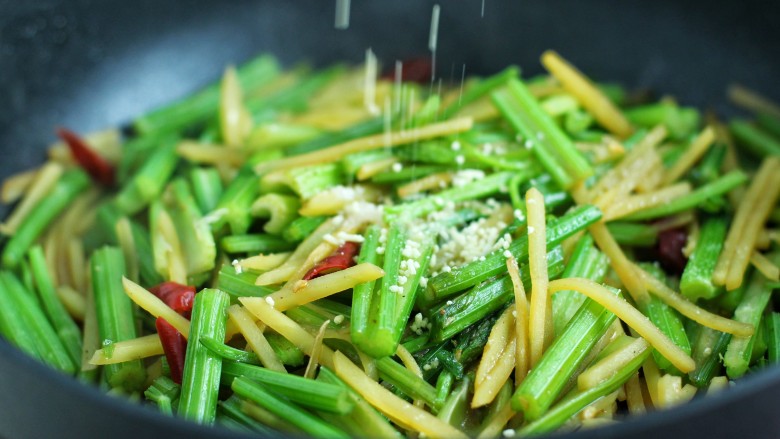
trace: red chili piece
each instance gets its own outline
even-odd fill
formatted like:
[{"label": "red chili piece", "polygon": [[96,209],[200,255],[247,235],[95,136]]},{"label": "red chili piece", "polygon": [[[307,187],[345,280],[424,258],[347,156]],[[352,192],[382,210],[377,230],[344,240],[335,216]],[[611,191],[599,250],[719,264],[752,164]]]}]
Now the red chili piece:
[{"label": "red chili piece", "polygon": [[171,379],[178,384],[182,384],[182,379],[184,367],[187,345],[187,341],[181,333],[174,327],[161,317],[156,319],[155,325],[162,344],[167,361],[170,369]]},{"label": "red chili piece", "polygon": [[[187,346],[187,341],[182,334],[161,317],[156,319],[156,326],[166,358],[170,367],[171,379],[181,385]],[[172,309],[181,315],[189,319],[191,315],[194,299],[196,292],[195,287],[179,284],[175,282],[164,282],[150,289],[150,291]]]},{"label": "red chili piece", "polygon": [[78,164],[96,181],[105,186],[110,187],[114,185],[115,179],[115,171],[113,166],[89,147],[87,143],[75,133],[65,128],[57,128],[57,134],[68,146],[72,155]]},{"label": "red chili piece", "polygon": [[164,282],[148,290],[162,300],[169,307],[178,313],[190,319],[196,289],[192,286],[182,285],[175,282]]},{"label": "red chili piece", "polygon": [[330,273],[346,269],[355,265],[354,257],[358,254],[360,246],[354,242],[346,242],[341,246],[331,255],[322,260],[306,273],[302,280],[308,280]]},{"label": "red chili piece", "polygon": [[658,253],[659,259],[663,268],[676,274],[682,273],[685,267],[687,260],[682,251],[687,241],[687,234],[685,230],[681,228],[675,228],[660,232],[658,239]]},{"label": "red chili piece", "polygon": [[[431,81],[432,73],[432,62],[430,57],[421,56],[421,57],[410,58],[402,61],[402,69],[401,80],[404,82],[408,82],[427,83]],[[395,69],[386,71],[382,76],[382,79],[391,80],[395,80]]]}]

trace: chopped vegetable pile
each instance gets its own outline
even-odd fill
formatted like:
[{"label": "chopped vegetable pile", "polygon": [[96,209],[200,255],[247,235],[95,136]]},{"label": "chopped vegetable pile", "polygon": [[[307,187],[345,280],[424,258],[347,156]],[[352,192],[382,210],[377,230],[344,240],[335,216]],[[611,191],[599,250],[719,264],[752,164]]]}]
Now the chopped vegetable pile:
[{"label": "chopped vegetable pile", "polygon": [[590,427],[679,404],[721,390],[739,378],[780,360],[780,313],[774,311],[773,292],[780,287],[780,109],[742,86],[731,89],[732,101],[754,112],[754,120],[724,121],[667,97],[655,102],[614,85],[594,83],[555,52],[545,52],[540,60],[550,74],[523,80],[517,67],[460,84],[430,86],[430,63],[416,59],[383,76],[372,58],[364,69],[337,65],[317,71],[302,65],[286,71],[268,54],[226,71],[221,82],[134,120],[130,137],[114,129],[83,136],[61,127],[45,164],[6,179],[1,199],[17,206],[1,226],[0,332],[10,343],[49,366],[113,393],[154,405],[164,414],[243,431],[296,433],[318,437],[510,437]]}]

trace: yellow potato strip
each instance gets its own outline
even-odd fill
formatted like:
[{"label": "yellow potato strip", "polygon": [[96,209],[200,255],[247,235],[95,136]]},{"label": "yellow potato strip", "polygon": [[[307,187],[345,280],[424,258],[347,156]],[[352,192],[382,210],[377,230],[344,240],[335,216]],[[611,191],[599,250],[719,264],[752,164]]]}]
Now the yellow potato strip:
[{"label": "yellow potato strip", "polygon": [[661,408],[670,407],[682,403],[690,401],[695,396],[696,388],[690,384],[682,385],[682,377],[667,374],[659,378],[657,391],[659,404]]},{"label": "yellow potato strip", "polygon": [[634,160],[630,161],[626,167],[622,170],[622,177],[615,186],[609,189],[605,192],[594,198],[594,204],[601,208],[609,206],[615,202],[619,202],[626,196],[637,188],[642,181],[646,181],[648,176],[661,161],[660,157],[654,149],[650,149],[645,153]]},{"label": "yellow potato strip", "polygon": [[691,185],[687,182],[683,182],[654,191],[638,195],[634,195],[626,197],[616,203],[605,206],[602,210],[604,211],[603,221],[607,222],[624,217],[632,213],[660,205],[668,203],[691,192]]},{"label": "yellow potato strip", "polygon": [[15,201],[24,195],[34,180],[40,168],[30,170],[21,172],[10,176],[5,179],[0,190],[0,201],[6,204],[9,204]]},{"label": "yellow potato strip", "polygon": [[370,263],[364,263],[355,266],[306,281],[302,280],[299,288],[292,290],[282,289],[265,297],[278,311],[285,311],[351,288],[360,283],[371,281],[384,276],[384,271],[379,267]]},{"label": "yellow potato strip", "polygon": [[357,170],[356,176],[359,181],[363,181],[369,179],[373,176],[391,169],[392,165],[401,161],[398,158],[394,157],[378,160],[364,164]]},{"label": "yellow potato strip", "polygon": [[482,357],[478,366],[474,386],[474,394],[471,405],[472,408],[482,407],[492,402],[509,378],[516,363],[516,334],[512,307],[508,307],[494,325],[484,348]]},{"label": "yellow potato strip", "polygon": [[516,412],[512,410],[511,404],[507,403],[496,413],[490,419],[487,424],[477,436],[477,439],[490,439],[500,437],[503,429],[511,419],[515,416]]},{"label": "yellow potato strip", "polygon": [[323,340],[325,336],[327,328],[330,323],[330,320],[326,320],[321,325],[314,340],[314,343],[311,351],[309,355],[309,361],[305,370],[304,375],[305,378],[314,379],[316,374],[317,367],[319,363],[319,357],[323,347]]},{"label": "yellow potato strip", "polygon": [[110,348],[112,352],[110,356],[107,356],[106,351],[103,349],[96,350],[88,362],[93,365],[102,365],[115,364],[164,354],[163,346],[157,333],[149,335],[140,337],[134,339],[115,342]]},{"label": "yellow potato strip", "polygon": [[596,196],[618,185],[624,177],[628,173],[627,169],[633,163],[644,157],[648,152],[656,147],[667,135],[667,130],[661,125],[659,125],[645,135],[623,159],[618,165],[611,169],[595,184],[590,193]]},{"label": "yellow potato strip", "polygon": [[85,267],[86,265],[84,253],[83,244],[80,239],[72,238],[67,241],[67,246],[65,250],[66,256],[66,262],[73,287],[78,291],[86,291],[86,272]]},{"label": "yellow potato strip", "polygon": [[64,167],[56,163],[49,162],[42,166],[35,176],[34,180],[30,185],[25,195],[13,211],[2,224],[0,222],[0,232],[9,235],[13,235],[19,226],[29,214],[32,209],[46,196],[57,182],[64,171]]},{"label": "yellow potato strip", "polygon": [[[423,373],[417,362],[413,356],[403,345],[399,344],[396,351],[396,355],[401,361],[407,369],[417,376],[423,379]],[[416,399],[412,402],[415,406],[420,408],[424,407],[425,403],[422,399]]]},{"label": "yellow potato strip", "polygon": [[64,285],[57,287],[56,291],[58,297],[70,315],[77,320],[84,321],[86,312],[87,300],[84,294]]},{"label": "yellow potato strip", "polygon": [[507,269],[513,285],[515,304],[515,333],[516,343],[515,384],[516,388],[524,380],[529,370],[528,309],[528,303],[525,290],[520,277],[518,265],[514,257],[507,258]]},{"label": "yellow potato strip", "polygon": [[748,265],[750,257],[754,250],[757,239],[780,195],[780,158],[774,157],[764,160],[771,165],[770,175],[765,186],[759,186],[761,194],[756,203],[737,243],[726,280],[726,288],[730,291],[735,289],[742,285],[744,275]]},{"label": "yellow potato strip", "polygon": [[704,326],[723,332],[732,334],[736,336],[745,337],[752,335],[754,331],[752,325],[732,320],[710,312],[698,306],[680,294],[671,289],[662,282],[639,267],[635,265],[634,269],[641,279],[642,282],[650,292],[662,301],[679,312],[686,317]]},{"label": "yellow potato strip", "polygon": [[542,56],[541,60],[546,69],[560,82],[564,89],[576,98],[585,109],[592,114],[598,123],[614,134],[621,138],[625,138],[632,134],[633,128],[630,123],[618,108],[582,73],[555,52],[547,50]]},{"label": "yellow potato strip", "polygon": [[543,195],[535,188],[531,188],[526,194],[527,218],[528,224],[527,228],[529,245],[529,268],[532,285],[529,314],[530,365],[531,369],[538,362],[545,350],[551,342],[553,337],[553,330],[551,314],[551,304],[548,298],[547,289],[548,282],[546,237],[545,208]]},{"label": "yellow potato strip", "polygon": [[243,165],[247,158],[246,152],[240,149],[230,148],[223,145],[218,145],[204,144],[193,141],[182,141],[177,148],[177,152],[181,157],[190,162],[205,164],[215,164],[219,163],[226,164],[236,167]]},{"label": "yellow potato strip", "polygon": [[713,128],[708,126],[693,140],[688,148],[683,155],[679,157],[677,161],[672,166],[665,174],[661,184],[665,186],[671,184],[683,175],[699,160],[713,143],[715,139],[715,132]]},{"label": "yellow potato strip", "polygon": [[564,290],[575,290],[597,302],[613,313],[646,340],[662,355],[683,373],[689,372],[695,368],[695,364],[692,358],[678,347],[645,316],[623,299],[615,295],[603,286],[587,279],[575,278],[555,280],[549,283],[549,294]]},{"label": "yellow potato strip", "polygon": [[645,407],[643,395],[638,373],[635,373],[625,384],[626,401],[630,415],[645,413],[647,409]]},{"label": "yellow potato strip", "polygon": [[310,235],[299,244],[293,253],[283,264],[276,268],[260,275],[256,280],[256,285],[271,285],[286,281],[302,266],[309,256],[322,242],[324,236],[335,231],[337,226],[331,218],[325,222]]},{"label": "yellow potato strip", "polygon": [[228,314],[229,318],[238,329],[251,348],[259,358],[264,367],[273,370],[281,372],[286,372],[286,370],[281,362],[277,357],[272,348],[263,334],[256,324],[254,319],[250,313],[239,305],[231,305],[228,309]]},{"label": "yellow potato strip", "polygon": [[641,193],[646,193],[650,192],[654,190],[659,186],[664,175],[665,170],[662,162],[658,160],[648,171],[646,176],[639,183],[636,188],[636,192]]},{"label": "yellow potato strip", "polygon": [[148,312],[156,318],[161,317],[182,334],[186,339],[189,336],[190,322],[185,318],[169,307],[161,300],[156,296],[139,285],[123,276],[122,280],[124,289],[127,295],[140,307]]},{"label": "yellow potato strip", "polygon": [[780,118],[780,106],[761,95],[739,84],[732,84],[727,91],[729,98],[732,102],[744,108],[756,113],[766,113],[770,114],[776,118]]},{"label": "yellow potato strip", "polygon": [[597,223],[590,227],[589,231],[600,249],[609,258],[611,266],[636,303],[642,306],[649,301],[649,296],[647,290],[642,282],[640,282],[635,272],[635,268],[610,233],[604,223]]},{"label": "yellow potato strip", "polygon": [[366,201],[375,202],[379,200],[383,193],[373,186],[361,185],[353,185],[348,188],[340,186],[322,191],[305,201],[299,211],[299,215],[306,216],[333,215],[337,214],[348,205],[356,201]]},{"label": "yellow potato strip", "polygon": [[[247,297],[243,298],[239,298],[239,302],[251,313],[269,328],[283,336],[306,354],[310,356],[315,345],[315,337],[308,332],[297,323],[281,312],[274,309],[264,298],[254,297]],[[333,352],[330,348],[323,346],[319,356],[319,362],[329,368],[333,368]]]},{"label": "yellow potato strip", "polygon": [[[588,229],[601,251],[609,258],[611,266],[635,302],[642,306],[649,301],[649,296],[647,291],[643,284],[638,280],[632,264],[625,255],[620,247],[614,239],[603,222],[600,222],[595,224]],[[572,196],[578,204],[585,204],[588,199],[588,195],[582,183],[572,189]]]},{"label": "yellow potato strip", "polygon": [[425,191],[445,188],[451,183],[453,174],[449,172],[445,172],[441,173],[436,173],[413,181],[398,187],[397,192],[398,196],[402,198]]},{"label": "yellow potato strip", "polygon": [[771,175],[774,165],[768,158],[763,163],[754,177],[752,182],[737,208],[730,227],[715,269],[713,276],[713,282],[719,285],[725,285],[728,277],[733,260],[738,246],[743,239],[743,234],[746,229],[751,217],[755,215],[756,206],[760,199],[765,196],[765,191],[772,189],[766,186],[771,179]]},{"label": "yellow potato strip", "polygon": [[649,348],[649,345],[645,339],[641,338],[637,338],[629,343],[625,346],[608,355],[581,373],[577,379],[577,385],[580,390],[586,390],[596,386],[612,376],[621,368]]},{"label": "yellow potato strip", "polygon": [[317,151],[259,164],[256,168],[257,173],[264,173],[270,170],[277,170],[316,164],[324,164],[339,160],[345,155],[357,152],[395,146],[439,137],[469,130],[473,124],[472,118],[458,118],[405,131],[382,133],[357,139]]},{"label": "yellow potato strip", "polygon": [[263,254],[254,256],[239,260],[239,265],[246,270],[265,271],[277,268],[287,260],[292,253],[290,252],[282,252],[273,254],[263,255]]},{"label": "yellow potato strip", "polygon": [[762,254],[754,250],[750,257],[751,264],[763,275],[769,280],[776,282],[780,280],[780,268]]},{"label": "yellow potato strip", "polygon": [[245,135],[251,128],[250,117],[245,116],[246,110],[243,104],[243,95],[240,82],[234,66],[228,65],[224,71],[220,87],[220,94],[219,109],[218,113],[220,130],[223,138],[228,146],[232,149],[240,146]]},{"label": "yellow potato strip", "polygon": [[334,371],[337,375],[378,410],[393,420],[401,420],[407,426],[426,435],[430,438],[449,438],[456,439],[468,437],[458,429],[443,421],[431,414],[401,399],[364,374],[362,370],[356,366],[340,352],[336,352],[333,357]]},{"label": "yellow potato strip", "polygon": [[122,217],[116,224],[115,229],[118,241],[123,253],[126,263],[126,269],[128,276],[131,280],[137,281],[139,278],[139,272],[138,259],[136,258],[137,252],[135,242],[132,233],[130,222],[126,217]]},{"label": "yellow potato strip", "polygon": [[161,208],[158,216],[156,225],[159,235],[155,238],[164,242],[162,243],[153,243],[153,245],[162,245],[164,248],[165,261],[161,261],[155,260],[155,269],[167,279],[165,280],[176,282],[183,285],[187,285],[187,273],[186,264],[178,234],[172,219],[169,214],[165,209]]}]

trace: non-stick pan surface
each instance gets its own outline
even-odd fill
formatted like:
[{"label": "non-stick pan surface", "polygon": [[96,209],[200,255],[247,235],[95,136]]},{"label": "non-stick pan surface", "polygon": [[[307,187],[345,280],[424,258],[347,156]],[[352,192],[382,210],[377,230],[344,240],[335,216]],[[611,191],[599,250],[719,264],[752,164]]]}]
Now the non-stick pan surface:
[{"label": "non-stick pan surface", "polygon": [[[82,132],[127,123],[133,116],[185,94],[218,77],[225,64],[241,62],[260,52],[270,51],[288,65],[304,60],[320,65],[339,60],[359,62],[369,46],[386,65],[411,56],[430,56],[427,46],[432,2],[419,0],[353,0],[349,30],[334,30],[334,0],[274,1],[119,0],[27,1],[1,0],[0,11],[0,179],[44,160],[44,147],[53,140],[53,128],[60,124]],[[780,98],[780,2],[754,1],[465,0],[442,1],[437,54],[437,75],[444,81],[458,81],[465,65],[466,74],[492,73],[509,64],[521,65],[525,74],[541,73],[537,56],[553,47],[593,77],[675,96],[683,103],[712,108],[722,113],[733,112],[725,102],[724,88],[733,81],[745,84],[776,99]],[[224,436],[232,433],[219,429],[207,429],[161,416],[152,410],[109,397],[43,367],[0,340],[0,437],[98,437],[127,438]],[[731,390],[664,413],[656,413],[613,427],[577,434],[571,437],[694,438],[780,438],[780,368],[746,377]]]}]

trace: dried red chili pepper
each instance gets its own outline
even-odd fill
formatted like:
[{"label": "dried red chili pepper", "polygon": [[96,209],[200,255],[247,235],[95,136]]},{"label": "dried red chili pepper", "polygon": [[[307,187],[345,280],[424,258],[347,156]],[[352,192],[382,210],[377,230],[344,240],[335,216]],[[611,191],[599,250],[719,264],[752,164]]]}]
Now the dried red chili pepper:
[{"label": "dried red chili pepper", "polygon": [[685,267],[687,260],[682,251],[686,244],[687,240],[687,234],[684,228],[674,228],[660,232],[658,236],[658,258],[663,268],[675,274],[681,274]]},{"label": "dried red chili pepper", "polygon": [[161,317],[156,319],[155,325],[170,369],[171,379],[181,385],[187,346],[187,341],[181,333],[174,327]]},{"label": "dried red chili pepper", "polygon": [[57,128],[57,135],[67,144],[72,155],[77,163],[96,181],[105,186],[113,186],[115,182],[115,170],[113,166],[89,147],[83,139],[73,132],[64,128]]},{"label": "dried red chili pepper", "polygon": [[354,242],[347,242],[335,250],[333,254],[327,257],[318,263],[306,273],[302,280],[308,280],[330,273],[348,268],[355,265],[354,257],[359,253],[360,245]]},{"label": "dried red chili pepper", "polygon": [[174,282],[164,282],[156,286],[152,287],[149,291],[162,300],[165,304],[178,313],[188,318],[190,317],[196,291],[195,287],[184,285]]}]

